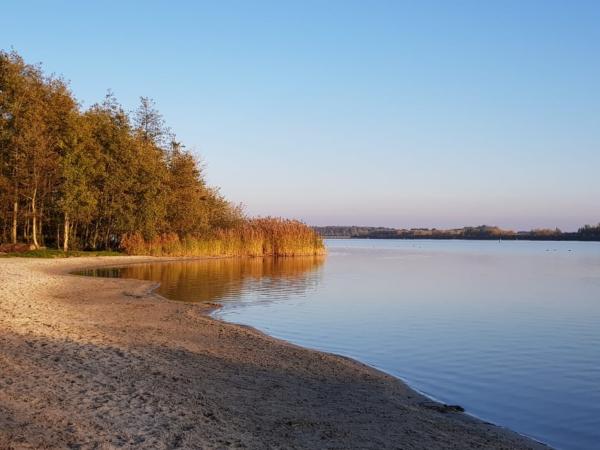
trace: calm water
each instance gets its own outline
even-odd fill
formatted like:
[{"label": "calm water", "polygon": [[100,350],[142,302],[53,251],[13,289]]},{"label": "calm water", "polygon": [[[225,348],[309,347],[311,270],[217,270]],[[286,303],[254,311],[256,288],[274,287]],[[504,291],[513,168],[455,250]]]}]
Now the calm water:
[{"label": "calm water", "polygon": [[268,333],[302,345],[350,356],[400,377],[419,390],[444,402],[463,405],[468,412],[564,449],[600,449],[600,243],[545,242],[328,240],[328,258],[229,260],[144,264],[96,273],[105,276],[121,276],[161,281],[160,294],[179,300],[221,302],[225,306],[214,314],[224,320],[252,325]]}]

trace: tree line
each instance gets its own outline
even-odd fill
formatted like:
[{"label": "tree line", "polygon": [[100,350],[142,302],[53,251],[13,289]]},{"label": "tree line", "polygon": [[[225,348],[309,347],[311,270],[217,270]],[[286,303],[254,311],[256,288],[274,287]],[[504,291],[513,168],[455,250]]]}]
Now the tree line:
[{"label": "tree line", "polygon": [[528,231],[517,231],[507,230],[494,226],[483,225],[479,226],[450,229],[422,228],[400,229],[380,227],[332,226],[314,227],[315,231],[324,237],[368,238],[377,239],[456,239],[489,240],[499,239],[512,240],[569,240],[600,241],[600,224],[596,226],[585,225],[576,232],[564,232],[557,228],[553,229],[535,229]]},{"label": "tree line", "polygon": [[25,242],[36,248],[47,246],[67,249],[119,249],[124,236],[149,242],[165,236],[200,239],[213,236],[216,231],[231,230],[249,223],[241,208],[230,203],[214,188],[207,186],[200,163],[172,133],[150,99],[142,96],[137,110],[129,114],[110,92],[102,101],[86,109],[81,107],[63,78],[45,74],[40,65],[27,64],[16,52],[0,51],[0,242],[10,243]]}]

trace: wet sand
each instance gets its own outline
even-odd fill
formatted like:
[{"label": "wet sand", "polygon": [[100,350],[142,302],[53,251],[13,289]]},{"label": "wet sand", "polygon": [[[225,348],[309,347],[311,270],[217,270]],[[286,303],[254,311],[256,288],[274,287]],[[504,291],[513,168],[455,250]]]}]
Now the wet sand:
[{"label": "wet sand", "polygon": [[152,292],[153,284],[145,281],[80,277],[67,274],[75,269],[159,259],[155,258],[121,257],[97,258],[50,259],[0,258],[0,448],[218,448],[447,449],[545,449],[549,448],[509,431],[433,403],[394,378],[347,358],[306,349],[272,338],[248,327],[224,323],[207,316],[208,306],[171,302]]}]

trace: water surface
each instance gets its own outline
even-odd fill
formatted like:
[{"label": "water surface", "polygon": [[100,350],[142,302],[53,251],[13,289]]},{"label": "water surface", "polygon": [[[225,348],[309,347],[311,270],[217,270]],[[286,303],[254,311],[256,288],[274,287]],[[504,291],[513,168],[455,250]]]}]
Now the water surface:
[{"label": "water surface", "polygon": [[470,413],[564,449],[594,449],[600,441],[600,243],[565,242],[425,241],[369,240],[330,240],[328,258],[249,259],[142,264],[97,274],[108,276],[123,276],[161,281],[160,293],[170,298],[191,301],[222,302],[223,307],[214,314],[224,320],[252,325],[270,334],[305,346],[350,356],[404,379],[415,388],[443,402],[462,405]]}]

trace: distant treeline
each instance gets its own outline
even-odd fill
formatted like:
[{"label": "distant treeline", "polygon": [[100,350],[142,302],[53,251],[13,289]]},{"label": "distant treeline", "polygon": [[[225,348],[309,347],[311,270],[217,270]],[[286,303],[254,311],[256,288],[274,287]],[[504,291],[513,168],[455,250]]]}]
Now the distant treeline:
[{"label": "distant treeline", "polygon": [[142,97],[137,111],[128,114],[110,92],[102,102],[83,110],[62,78],[44,74],[40,66],[28,64],[16,53],[0,51],[0,243],[25,242],[36,248],[47,246],[68,249],[123,249],[132,253],[165,254],[229,254],[230,250],[237,254],[307,254],[322,253],[322,239],[307,226],[298,222],[280,219],[247,219],[239,207],[231,204],[214,188],[207,186],[199,162],[173,135],[150,99]]},{"label": "distant treeline", "polygon": [[454,229],[435,229],[423,228],[401,229],[378,227],[336,226],[313,227],[321,236],[328,238],[361,238],[384,239],[457,239],[490,240],[504,239],[509,240],[567,240],[600,241],[600,224],[596,226],[585,225],[576,232],[563,232],[559,229],[536,229],[528,231],[519,231],[505,230],[495,226],[488,226],[466,227]]}]

